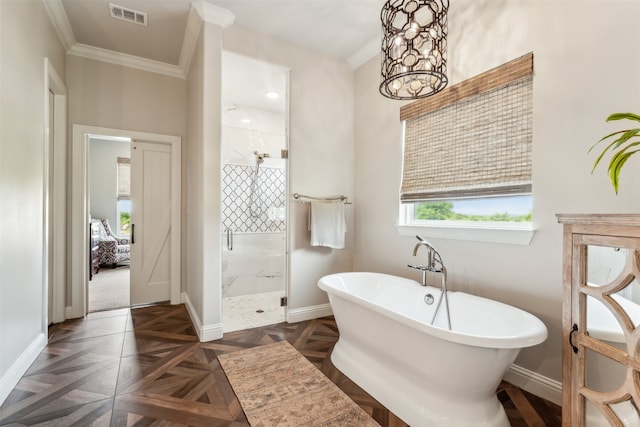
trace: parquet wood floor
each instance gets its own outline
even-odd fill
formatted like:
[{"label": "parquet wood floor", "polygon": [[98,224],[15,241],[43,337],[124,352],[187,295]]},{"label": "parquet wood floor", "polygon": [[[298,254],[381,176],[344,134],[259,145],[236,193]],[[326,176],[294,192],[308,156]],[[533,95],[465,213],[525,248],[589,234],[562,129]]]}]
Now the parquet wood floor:
[{"label": "parquet wood floor", "polygon": [[[68,321],[51,327],[49,343],[0,408],[0,425],[19,426],[248,426],[247,420],[218,360],[218,355],[286,339],[383,426],[402,427],[406,425],[336,369],[328,357],[338,337],[338,330],[332,318],[324,318],[293,324],[285,323],[225,334],[223,339],[204,343],[198,341],[184,306],[159,305],[134,309],[124,309],[90,314],[84,319]],[[497,391],[513,427],[561,426],[561,412],[558,406],[530,394],[504,381]]]}]

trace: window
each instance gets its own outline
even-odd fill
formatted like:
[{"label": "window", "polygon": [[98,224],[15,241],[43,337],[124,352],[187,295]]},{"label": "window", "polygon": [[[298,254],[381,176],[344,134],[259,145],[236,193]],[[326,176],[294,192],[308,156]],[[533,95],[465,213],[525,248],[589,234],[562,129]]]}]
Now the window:
[{"label": "window", "polygon": [[120,234],[130,235],[131,195],[131,183],[130,158],[117,157],[117,213],[119,221],[118,227]]},{"label": "window", "polygon": [[117,213],[119,220],[119,228],[120,234],[129,235],[130,233],[131,206],[131,201],[128,199],[119,199],[117,203]]},{"label": "window", "polygon": [[508,223],[517,228],[531,227],[532,189],[531,171],[532,125],[533,55],[529,54],[445,90],[437,95],[414,102],[401,108],[401,115],[405,128],[405,145],[401,194],[401,225],[436,225],[440,222],[449,226],[453,223],[475,227],[500,223],[503,229]]},{"label": "window", "polygon": [[410,221],[438,220],[451,221],[472,221],[495,222],[531,222],[531,211],[532,197],[528,194],[518,196],[511,196],[476,198],[456,199],[437,201],[416,202],[411,204],[413,211],[413,217]]}]

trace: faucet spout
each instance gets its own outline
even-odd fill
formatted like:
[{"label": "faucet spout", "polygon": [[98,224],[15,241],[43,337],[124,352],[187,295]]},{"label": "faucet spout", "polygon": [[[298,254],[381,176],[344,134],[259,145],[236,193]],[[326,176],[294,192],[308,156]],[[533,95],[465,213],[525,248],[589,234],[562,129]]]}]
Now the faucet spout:
[{"label": "faucet spout", "polygon": [[420,247],[424,246],[427,250],[427,261],[426,268],[428,271],[446,274],[446,270],[443,263],[440,255],[433,245],[432,245],[419,235],[416,235],[416,237],[419,241],[415,246],[413,252],[413,256],[417,256],[418,251]]},{"label": "faucet spout", "polygon": [[430,244],[425,241],[419,241],[415,246],[413,252],[413,257],[417,256],[417,255],[419,248],[423,246],[427,248],[427,262],[426,266],[427,268],[431,268],[432,267],[434,262],[433,259],[433,248]]}]

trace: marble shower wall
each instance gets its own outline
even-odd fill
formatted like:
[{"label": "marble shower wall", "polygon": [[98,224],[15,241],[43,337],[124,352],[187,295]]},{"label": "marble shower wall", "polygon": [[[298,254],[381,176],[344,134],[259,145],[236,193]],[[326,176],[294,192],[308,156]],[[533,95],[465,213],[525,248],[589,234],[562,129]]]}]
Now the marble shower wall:
[{"label": "marble shower wall", "polygon": [[225,248],[222,267],[223,273],[222,293],[223,297],[228,297],[284,290],[285,286],[285,232],[275,233],[247,233],[234,235],[233,251]]}]

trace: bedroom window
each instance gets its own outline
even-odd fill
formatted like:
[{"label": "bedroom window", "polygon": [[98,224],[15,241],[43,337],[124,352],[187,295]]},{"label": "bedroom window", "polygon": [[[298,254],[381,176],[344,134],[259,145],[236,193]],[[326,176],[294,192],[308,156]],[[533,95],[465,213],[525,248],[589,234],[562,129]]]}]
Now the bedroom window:
[{"label": "bedroom window", "polygon": [[411,103],[401,108],[400,118],[404,123],[404,155],[402,185],[400,193],[400,225],[474,227],[531,228],[532,216],[532,125],[533,54],[529,54],[446,89],[438,95]]},{"label": "bedroom window", "polygon": [[118,227],[120,234],[128,235],[130,232],[131,200],[131,181],[130,158],[117,157],[117,213],[119,221]]}]

